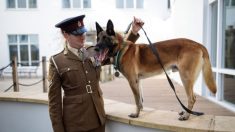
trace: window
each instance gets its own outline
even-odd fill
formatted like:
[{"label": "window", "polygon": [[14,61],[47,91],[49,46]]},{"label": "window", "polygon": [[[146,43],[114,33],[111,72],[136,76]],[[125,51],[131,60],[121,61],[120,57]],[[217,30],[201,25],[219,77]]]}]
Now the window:
[{"label": "window", "polygon": [[224,3],[225,6],[228,7],[234,7],[235,5],[235,0],[225,0]]},{"label": "window", "polygon": [[171,7],[171,0],[168,0],[167,3],[167,9],[169,9],[170,11]]},{"label": "window", "polygon": [[11,9],[15,9],[15,8],[19,9],[32,8],[37,8],[37,0],[6,0],[7,6],[7,8]]},{"label": "window", "polygon": [[16,8],[16,4],[15,0],[7,0],[7,8]]},{"label": "window", "polygon": [[26,0],[18,0],[18,8],[26,8]]},{"label": "window", "polygon": [[116,0],[116,8],[143,8],[143,5],[144,1],[142,0]]},{"label": "window", "polygon": [[124,8],[124,0],[116,0],[116,8]]},{"label": "window", "polygon": [[[210,94],[206,94],[209,96],[215,99],[223,104],[232,104],[227,108],[233,107],[230,108],[234,109],[235,99],[235,91],[234,89],[235,85],[234,80],[235,82],[235,9],[233,5],[233,4],[235,0],[221,0],[219,3],[218,0],[213,1],[215,2],[210,3],[210,20],[208,26],[210,26],[210,42],[210,57],[213,69],[213,74],[216,81],[217,87],[217,91],[216,95]],[[226,106],[228,105],[223,105]]]},{"label": "window", "polygon": [[230,1],[229,0],[225,0],[224,4],[226,5],[224,6],[229,6],[230,5]]},{"label": "window", "polygon": [[134,0],[126,0],[126,8],[134,8]]},{"label": "window", "polygon": [[29,2],[29,8],[37,8],[37,0],[29,0],[28,4]]},{"label": "window", "polygon": [[62,0],[62,7],[65,8],[91,8],[91,0]]},{"label": "window", "polygon": [[[223,62],[222,67],[225,68],[231,69],[235,69],[235,16],[235,9],[233,8],[225,8],[225,6],[224,5],[223,16],[224,19],[222,20],[223,24],[222,31],[223,29],[223,46],[222,50],[223,54],[223,59],[222,57]],[[225,5],[227,4],[223,4]]]},{"label": "window", "polygon": [[81,8],[81,0],[73,0],[73,8]]},{"label": "window", "polygon": [[136,0],[136,8],[143,8],[143,0]]},{"label": "window", "polygon": [[12,34],[14,35],[8,35],[9,52],[10,56],[10,60],[12,60],[14,56],[17,56],[18,62],[19,62],[21,66],[38,66],[39,64],[39,56],[38,39],[38,35],[33,34],[31,35],[21,34],[23,35],[18,35]]},{"label": "window", "polygon": [[235,0],[231,0],[231,6],[235,6]]},{"label": "window", "polygon": [[91,1],[89,0],[83,0],[83,8],[91,8]]},{"label": "window", "polygon": [[63,8],[70,8],[71,4],[70,6],[70,0],[63,0],[62,5]]},{"label": "window", "polygon": [[222,81],[223,79],[222,83],[223,81],[223,86],[222,84],[224,91],[224,100],[233,104],[235,104],[235,88],[234,90],[235,86],[235,82],[234,84],[235,80],[235,76],[233,75],[231,75],[223,74]]}]

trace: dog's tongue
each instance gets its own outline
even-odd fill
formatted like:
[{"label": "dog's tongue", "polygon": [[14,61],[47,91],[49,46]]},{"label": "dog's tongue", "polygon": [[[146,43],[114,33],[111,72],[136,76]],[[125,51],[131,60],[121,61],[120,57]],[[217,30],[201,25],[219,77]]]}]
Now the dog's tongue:
[{"label": "dog's tongue", "polygon": [[106,48],[104,51],[100,52],[98,56],[98,60],[101,62],[105,59],[106,55],[108,52],[108,50]]}]

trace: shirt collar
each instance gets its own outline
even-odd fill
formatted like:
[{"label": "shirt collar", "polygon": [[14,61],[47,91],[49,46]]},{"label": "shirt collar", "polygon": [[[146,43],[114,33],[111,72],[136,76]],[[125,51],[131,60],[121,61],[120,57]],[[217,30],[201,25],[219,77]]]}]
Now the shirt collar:
[{"label": "shirt collar", "polygon": [[74,48],[72,47],[68,44],[67,43],[68,50],[69,50],[74,54],[77,56],[79,56],[78,53],[79,49]]}]

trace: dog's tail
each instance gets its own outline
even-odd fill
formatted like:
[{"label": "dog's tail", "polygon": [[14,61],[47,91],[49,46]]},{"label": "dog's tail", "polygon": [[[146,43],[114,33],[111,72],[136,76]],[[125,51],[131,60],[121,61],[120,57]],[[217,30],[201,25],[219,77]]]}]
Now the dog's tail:
[{"label": "dog's tail", "polygon": [[217,90],[215,81],[213,77],[212,69],[211,68],[211,64],[209,59],[209,55],[206,48],[203,46],[201,46],[201,48],[203,52],[203,58],[204,60],[203,69],[202,69],[205,82],[210,91],[215,94]]}]

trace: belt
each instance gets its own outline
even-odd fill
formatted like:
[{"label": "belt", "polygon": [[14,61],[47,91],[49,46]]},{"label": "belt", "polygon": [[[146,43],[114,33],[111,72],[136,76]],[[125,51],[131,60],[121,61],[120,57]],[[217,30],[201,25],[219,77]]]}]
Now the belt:
[{"label": "belt", "polygon": [[64,92],[64,94],[68,96],[76,95],[89,94],[93,94],[98,92],[98,90],[99,84],[98,86],[94,85],[96,86],[90,84],[86,84],[86,85],[81,86],[71,89],[66,89],[65,87]]}]

